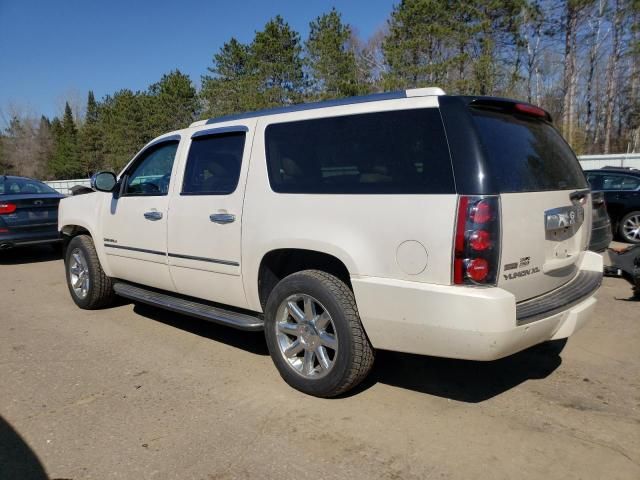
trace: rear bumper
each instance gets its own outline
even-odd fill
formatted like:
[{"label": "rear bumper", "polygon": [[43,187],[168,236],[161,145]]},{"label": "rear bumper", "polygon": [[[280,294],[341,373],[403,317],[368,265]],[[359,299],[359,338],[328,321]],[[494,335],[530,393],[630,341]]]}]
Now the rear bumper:
[{"label": "rear bumper", "polygon": [[[498,288],[479,288],[433,285],[407,281],[366,277],[351,279],[363,325],[374,347],[402,352],[474,360],[492,360],[504,357],[548,340],[566,338],[586,324],[595,306],[594,290],[574,299],[564,307],[558,305],[527,323],[519,324],[515,297],[505,290]],[[602,256],[586,251],[579,270],[602,274]]]},{"label": "rear bumper", "polygon": [[0,233],[0,249],[5,249],[17,246],[38,244],[43,243],[52,243],[62,241],[62,237],[58,231],[57,226],[53,226],[53,228],[34,232],[18,232]]}]

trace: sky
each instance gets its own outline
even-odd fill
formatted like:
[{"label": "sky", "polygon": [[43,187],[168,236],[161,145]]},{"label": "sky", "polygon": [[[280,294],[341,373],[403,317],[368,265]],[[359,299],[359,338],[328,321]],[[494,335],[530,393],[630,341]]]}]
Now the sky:
[{"label": "sky", "polygon": [[0,0],[0,114],[6,115],[11,108],[34,115],[60,116],[67,98],[78,103],[84,102],[88,91],[93,90],[97,99],[123,88],[142,90],[160,79],[163,74],[177,68],[190,76],[197,85],[220,47],[233,36],[243,42],[251,42],[256,30],[261,30],[269,19],[279,14],[305,39],[310,21],[334,7],[343,14],[343,21],[352,25],[362,38],[366,38],[385,25],[395,0],[297,0],[200,1],[186,0],[127,0]]}]

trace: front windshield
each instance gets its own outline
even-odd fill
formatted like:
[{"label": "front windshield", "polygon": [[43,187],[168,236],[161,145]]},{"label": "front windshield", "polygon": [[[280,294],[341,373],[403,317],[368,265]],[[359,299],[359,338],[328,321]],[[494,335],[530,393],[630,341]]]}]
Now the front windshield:
[{"label": "front windshield", "polygon": [[42,182],[32,179],[0,176],[0,195],[18,195],[22,194],[26,195],[33,194],[47,194],[58,193],[57,191]]}]

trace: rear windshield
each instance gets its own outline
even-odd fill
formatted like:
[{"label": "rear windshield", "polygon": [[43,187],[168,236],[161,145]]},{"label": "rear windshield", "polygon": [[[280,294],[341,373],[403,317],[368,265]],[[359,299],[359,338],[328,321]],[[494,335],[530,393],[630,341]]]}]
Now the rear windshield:
[{"label": "rear windshield", "polygon": [[26,195],[31,194],[45,194],[58,193],[57,191],[43,183],[36,180],[24,178],[6,177],[0,176],[0,195],[9,195],[22,194]]},{"label": "rear windshield", "polygon": [[267,161],[270,181],[273,191],[282,193],[401,194],[432,194],[455,193],[451,161],[438,108],[419,109],[361,114],[274,124],[266,128]]},{"label": "rear windshield", "polygon": [[544,191],[588,188],[584,174],[574,153],[561,136],[553,127],[545,122],[535,119],[495,112],[471,109],[472,117],[480,138],[493,180],[500,192]]}]

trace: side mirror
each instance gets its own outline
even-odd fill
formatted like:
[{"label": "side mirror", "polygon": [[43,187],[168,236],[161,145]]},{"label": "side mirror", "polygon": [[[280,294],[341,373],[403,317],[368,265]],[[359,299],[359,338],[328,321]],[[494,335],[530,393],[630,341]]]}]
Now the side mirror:
[{"label": "side mirror", "polygon": [[98,172],[92,176],[90,182],[91,188],[97,191],[108,192],[112,192],[117,182],[117,179],[114,173],[110,172]]}]

